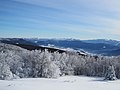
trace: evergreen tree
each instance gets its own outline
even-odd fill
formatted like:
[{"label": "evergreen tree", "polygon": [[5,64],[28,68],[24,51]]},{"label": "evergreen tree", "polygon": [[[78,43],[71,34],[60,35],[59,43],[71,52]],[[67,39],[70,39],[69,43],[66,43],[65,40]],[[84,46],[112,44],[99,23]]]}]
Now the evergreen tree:
[{"label": "evergreen tree", "polygon": [[113,65],[110,65],[108,68],[108,69],[105,76],[105,80],[116,80],[115,70],[114,69]]}]

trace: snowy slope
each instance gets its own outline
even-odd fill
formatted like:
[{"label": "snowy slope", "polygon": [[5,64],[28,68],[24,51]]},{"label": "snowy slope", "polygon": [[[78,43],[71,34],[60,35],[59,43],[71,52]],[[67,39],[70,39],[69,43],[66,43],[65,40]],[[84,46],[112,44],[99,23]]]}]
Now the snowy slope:
[{"label": "snowy slope", "polygon": [[64,76],[66,77],[61,77],[58,79],[53,79],[39,78],[35,78],[23,79],[19,79],[11,81],[0,80],[0,90],[120,90],[120,80],[112,81],[101,81],[103,80],[102,78],[98,78],[79,76]]}]

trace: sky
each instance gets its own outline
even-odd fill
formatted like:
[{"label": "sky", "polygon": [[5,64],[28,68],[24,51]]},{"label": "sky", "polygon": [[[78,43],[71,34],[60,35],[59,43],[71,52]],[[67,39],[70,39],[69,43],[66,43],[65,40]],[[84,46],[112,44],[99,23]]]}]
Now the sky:
[{"label": "sky", "polygon": [[5,38],[65,38],[84,39],[109,39],[120,40],[120,0],[0,0],[0,37]]}]

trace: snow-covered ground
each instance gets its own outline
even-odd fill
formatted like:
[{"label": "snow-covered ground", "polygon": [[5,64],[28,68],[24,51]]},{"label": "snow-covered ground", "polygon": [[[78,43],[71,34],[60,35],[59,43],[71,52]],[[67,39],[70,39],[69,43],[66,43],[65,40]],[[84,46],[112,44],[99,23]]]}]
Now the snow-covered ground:
[{"label": "snow-covered ground", "polygon": [[61,77],[57,79],[53,79],[39,78],[19,79],[8,81],[4,80],[0,80],[0,90],[120,90],[120,80],[112,81],[103,81],[103,79],[101,78],[86,77],[84,76],[64,76],[66,77]]}]

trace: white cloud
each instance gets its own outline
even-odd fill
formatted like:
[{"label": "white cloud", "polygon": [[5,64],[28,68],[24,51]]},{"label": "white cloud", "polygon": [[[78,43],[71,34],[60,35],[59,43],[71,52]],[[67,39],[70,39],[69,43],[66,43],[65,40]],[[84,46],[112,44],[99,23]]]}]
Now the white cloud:
[{"label": "white cloud", "polygon": [[[15,0],[13,1],[25,2],[23,3],[28,3],[36,5],[40,5],[48,7],[50,7],[63,10],[66,13],[61,13],[55,17],[51,16],[52,17],[57,19],[58,18],[62,19],[62,17],[68,19],[69,21],[66,20],[66,22],[62,22],[63,20],[56,22],[56,27],[63,27],[64,29],[78,31],[85,31],[93,33],[103,33],[117,35],[115,34],[120,35],[120,0]],[[48,26],[52,27],[52,22],[50,22]],[[77,23],[70,23],[69,20],[76,22]],[[81,23],[84,23],[82,27]],[[84,27],[85,25],[86,23],[86,28]],[[77,25],[74,24],[78,23],[77,24]],[[88,23],[88,27],[87,25]]]}]

